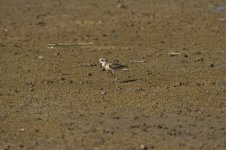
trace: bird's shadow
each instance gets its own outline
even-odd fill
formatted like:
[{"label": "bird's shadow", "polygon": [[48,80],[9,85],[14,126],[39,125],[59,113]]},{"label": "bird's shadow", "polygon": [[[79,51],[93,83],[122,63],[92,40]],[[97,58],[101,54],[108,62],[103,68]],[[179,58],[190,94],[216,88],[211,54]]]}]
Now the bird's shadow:
[{"label": "bird's shadow", "polygon": [[131,79],[129,80],[124,80],[119,83],[129,83],[137,81],[139,79]]}]

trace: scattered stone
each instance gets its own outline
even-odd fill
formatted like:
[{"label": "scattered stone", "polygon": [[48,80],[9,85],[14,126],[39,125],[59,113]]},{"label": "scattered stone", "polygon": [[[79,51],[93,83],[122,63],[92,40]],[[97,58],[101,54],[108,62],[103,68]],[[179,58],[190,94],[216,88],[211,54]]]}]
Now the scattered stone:
[{"label": "scattered stone", "polygon": [[103,91],[102,90],[101,95],[106,95],[107,92]]},{"label": "scattered stone", "polygon": [[10,145],[9,144],[5,144],[7,145],[4,145],[4,150],[9,150],[10,149]]},{"label": "scattered stone", "polygon": [[143,132],[147,132],[148,131],[147,128],[143,128],[142,130]]},{"label": "scattered stone", "polygon": [[93,74],[89,73],[88,72],[87,76],[91,76]]},{"label": "scattered stone", "polygon": [[176,82],[174,86],[174,87],[178,87],[179,86],[183,84],[180,82]]},{"label": "scattered stone", "polygon": [[98,20],[97,24],[102,24],[104,22],[102,20]]},{"label": "scattered stone", "polygon": [[213,67],[214,67],[216,66],[212,63],[208,66],[212,68]]},{"label": "scattered stone", "polygon": [[38,117],[37,120],[42,120],[42,118]]},{"label": "scattered stone", "polygon": [[127,6],[123,4],[119,4],[118,3],[117,8],[122,9],[126,9],[127,7]]},{"label": "scattered stone", "polygon": [[103,33],[102,36],[105,37],[109,35],[109,33],[107,32],[105,33]]},{"label": "scattered stone", "polygon": [[71,84],[75,82],[73,80],[69,80],[68,83]]},{"label": "scattered stone", "polygon": [[20,91],[16,89],[14,91],[15,93],[19,93]]},{"label": "scattered stone", "polygon": [[199,58],[196,58],[195,62],[203,61],[204,59],[201,57],[197,57]]},{"label": "scattered stone", "polygon": [[199,52],[197,52],[193,54],[198,55],[202,54],[202,53],[198,51]]},{"label": "scattered stone", "polygon": [[42,21],[38,21],[40,22],[37,22],[37,25],[41,26],[45,26],[46,24],[46,23]]},{"label": "scattered stone", "polygon": [[0,42],[0,47],[5,47],[5,44],[1,43]]},{"label": "scattered stone", "polygon": [[64,81],[67,80],[63,77],[62,76],[60,80],[62,81]]},{"label": "scattered stone", "polygon": [[125,22],[124,24],[127,26],[131,27],[135,26],[135,23],[133,22]]},{"label": "scattered stone", "polygon": [[146,70],[146,74],[149,75],[153,74],[152,73],[150,70]]},{"label": "scattered stone", "polygon": [[153,145],[149,148],[154,149],[155,147]]},{"label": "scattered stone", "polygon": [[147,146],[143,145],[142,143],[140,146],[140,148],[143,150],[147,150],[148,149]]},{"label": "scattered stone", "polygon": [[36,57],[39,59],[43,59],[45,57],[41,56]]},{"label": "scattered stone", "polygon": [[39,129],[35,129],[35,132],[39,132]]},{"label": "scattered stone", "polygon": [[24,145],[22,144],[19,145],[20,148],[24,148]]},{"label": "scattered stone", "polygon": [[60,55],[60,52],[57,52],[53,54],[55,58],[56,57]]},{"label": "scattered stone", "polygon": [[113,119],[119,120],[120,118],[120,117],[116,115],[117,116],[113,116]]},{"label": "scattered stone", "polygon": [[141,87],[137,88],[135,88],[134,92],[137,92],[135,93],[140,92],[144,91],[145,90]]},{"label": "scattered stone", "polygon": [[15,47],[20,48],[21,46],[19,44],[15,43],[14,46]]},{"label": "scattered stone", "polygon": [[163,126],[159,124],[157,127],[157,128],[162,129],[163,127]]},{"label": "scattered stone", "polygon": [[167,86],[164,87],[167,89],[169,89],[171,87],[167,85]]},{"label": "scattered stone", "polygon": [[205,84],[206,83],[202,83],[198,82],[194,85],[199,86],[204,86]]},{"label": "scattered stone", "polygon": [[188,57],[188,55],[186,54],[182,55],[185,57]]},{"label": "scattered stone", "polygon": [[34,88],[32,87],[28,90],[33,91],[34,91]]},{"label": "scattered stone", "polygon": [[140,118],[138,116],[134,116],[133,119],[134,120],[136,120]]}]

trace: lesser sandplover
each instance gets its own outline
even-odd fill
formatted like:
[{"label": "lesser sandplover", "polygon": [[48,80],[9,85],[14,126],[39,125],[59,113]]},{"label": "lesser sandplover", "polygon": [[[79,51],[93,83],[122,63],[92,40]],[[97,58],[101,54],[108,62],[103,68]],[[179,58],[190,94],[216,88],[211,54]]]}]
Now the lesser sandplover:
[{"label": "lesser sandplover", "polygon": [[109,61],[108,59],[104,58],[100,58],[99,61],[100,64],[103,69],[110,72],[114,77],[115,75],[115,71],[122,70],[127,71],[129,70],[127,66],[119,63],[117,60],[117,62],[115,61]]}]

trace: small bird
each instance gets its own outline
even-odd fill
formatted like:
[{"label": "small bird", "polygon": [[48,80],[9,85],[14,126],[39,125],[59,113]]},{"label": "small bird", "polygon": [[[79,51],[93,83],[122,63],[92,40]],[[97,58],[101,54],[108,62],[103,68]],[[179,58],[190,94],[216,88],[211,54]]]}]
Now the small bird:
[{"label": "small bird", "polygon": [[115,71],[122,70],[127,71],[129,70],[127,66],[125,65],[120,64],[117,60],[117,62],[112,61],[114,62],[107,60],[109,59],[104,58],[100,58],[99,61],[99,62],[101,66],[104,70],[109,71],[115,78]]}]

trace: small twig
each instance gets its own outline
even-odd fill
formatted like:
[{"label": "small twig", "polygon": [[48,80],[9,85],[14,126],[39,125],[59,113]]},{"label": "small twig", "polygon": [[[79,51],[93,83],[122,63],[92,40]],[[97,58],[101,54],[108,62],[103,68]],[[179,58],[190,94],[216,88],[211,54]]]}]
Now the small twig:
[{"label": "small twig", "polygon": [[225,21],[226,19],[226,18],[219,18],[215,20],[219,21]]},{"label": "small twig", "polygon": [[87,42],[89,43],[84,43],[70,44],[48,44],[48,48],[62,47],[69,47],[80,46],[84,46],[93,45],[93,42]]},{"label": "small twig", "polygon": [[146,61],[144,60],[130,60],[131,63],[144,63]]}]

